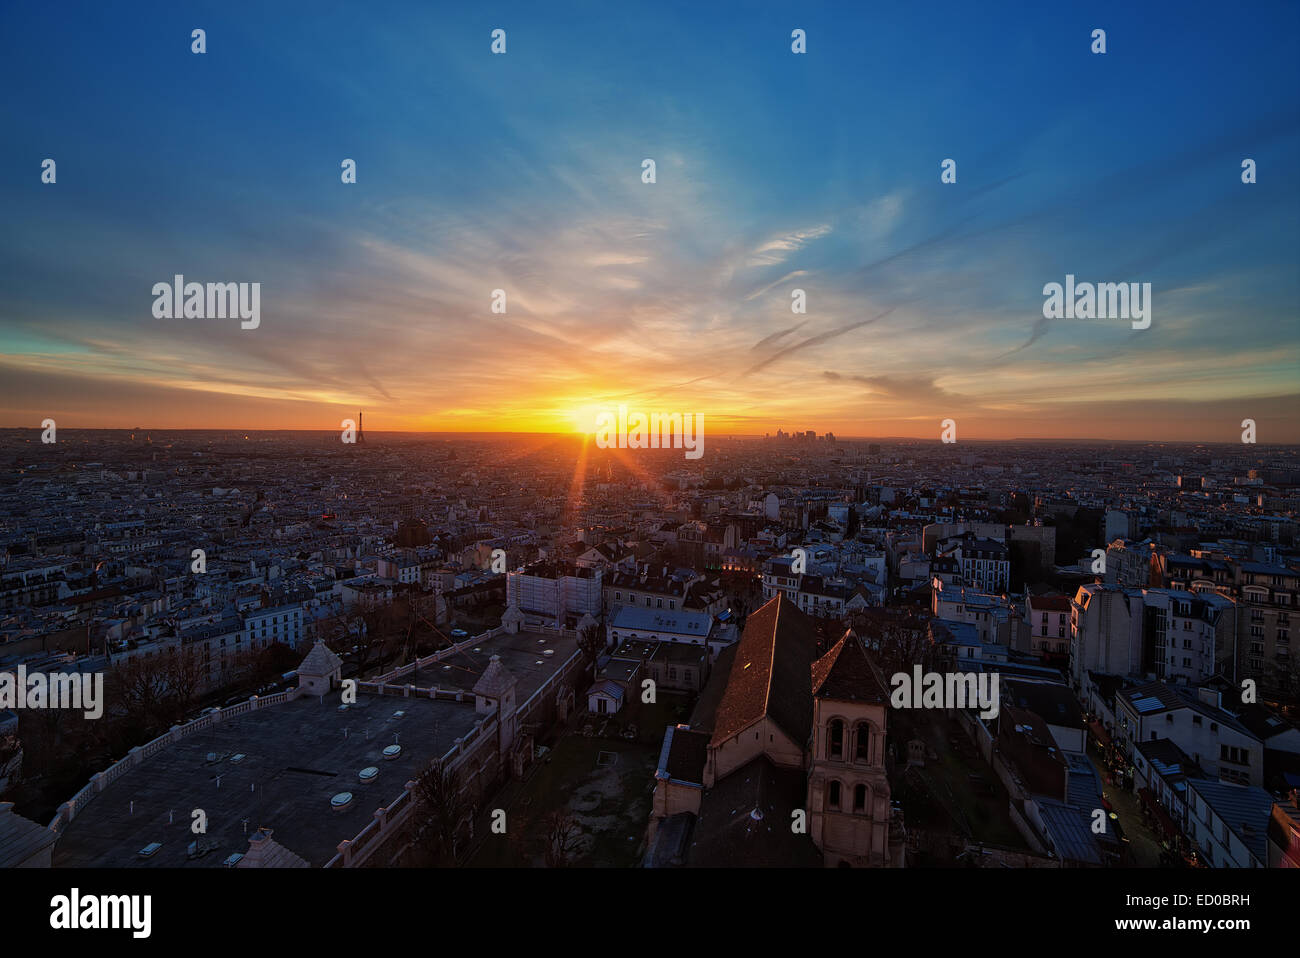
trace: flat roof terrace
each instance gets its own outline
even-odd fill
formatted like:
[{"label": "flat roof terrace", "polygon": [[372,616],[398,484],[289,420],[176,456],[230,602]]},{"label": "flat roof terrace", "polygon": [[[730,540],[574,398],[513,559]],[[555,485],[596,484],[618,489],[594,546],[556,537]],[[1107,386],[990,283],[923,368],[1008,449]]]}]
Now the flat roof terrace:
[{"label": "flat roof terrace", "polygon": [[[562,667],[578,649],[576,637],[522,630],[518,633],[505,633],[467,646],[462,650],[446,654],[440,661],[424,665],[390,680],[388,684],[395,687],[411,683],[417,688],[471,691],[488,666],[492,655],[500,655],[502,664],[517,681],[515,704],[522,704]],[[379,679],[371,677],[365,681],[375,683]]]},{"label": "flat roof terrace", "polygon": [[[355,837],[373,818],[376,810],[395,801],[431,760],[444,754],[479,721],[470,695],[463,703],[414,697],[358,695],[356,703],[341,711],[338,692],[321,700],[311,695],[234,717],[175,742],[108,785],[65,828],[54,849],[54,867],[218,867],[229,854],[247,852],[250,838],[260,826],[274,830],[274,840],[319,868],[336,855],[338,842]],[[204,837],[217,846],[201,858],[188,860],[189,843]],[[192,812],[199,808],[207,814],[207,835],[191,834]],[[331,808],[331,799],[343,791],[352,793],[352,802],[340,811]],[[139,858],[139,850],[156,841],[163,845],[151,858]],[[374,780],[363,784],[357,775],[370,766],[380,770]],[[402,747],[397,759],[384,759],[382,749],[395,743]]]}]

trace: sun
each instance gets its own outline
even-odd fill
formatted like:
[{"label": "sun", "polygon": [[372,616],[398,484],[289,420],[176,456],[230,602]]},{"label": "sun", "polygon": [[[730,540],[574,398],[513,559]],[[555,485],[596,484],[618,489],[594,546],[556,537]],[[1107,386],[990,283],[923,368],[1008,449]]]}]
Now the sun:
[{"label": "sun", "polygon": [[595,434],[597,427],[597,419],[601,413],[607,411],[603,407],[593,404],[585,404],[571,410],[569,414],[573,431],[576,433],[589,436]]}]

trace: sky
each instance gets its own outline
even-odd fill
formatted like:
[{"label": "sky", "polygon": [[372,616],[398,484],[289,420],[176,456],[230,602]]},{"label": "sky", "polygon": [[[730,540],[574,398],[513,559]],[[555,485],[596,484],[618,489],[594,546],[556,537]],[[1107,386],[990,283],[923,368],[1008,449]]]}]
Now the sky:
[{"label": "sky", "polygon": [[[1243,418],[1256,420],[1258,442],[1300,442],[1300,57],[1300,5],[1031,3],[1000,11],[985,4],[627,3],[423,4],[138,4],[0,5],[0,427],[129,428],[333,429],[363,408],[367,431],[590,431],[601,409],[697,414],[713,434],[761,434],[785,427],[856,436],[939,437],[942,419],[954,419],[959,439],[1084,438],[1239,442]],[[181,273],[188,282],[260,282],[259,327],[219,318],[155,318],[153,288]],[[1150,282],[1151,326],[1139,330],[1126,319],[1043,319],[1044,284]],[[1257,183],[1242,183],[1242,159],[1256,160]],[[206,30],[206,53],[191,53],[193,28]],[[342,160],[356,160],[356,183],[341,183]],[[41,183],[43,159],[56,160],[56,183]],[[791,52],[793,29],[805,30],[807,53]],[[956,160],[956,183],[941,183],[943,160]],[[805,290],[807,313],[792,313],[792,290]],[[495,28],[506,30],[506,53],[490,52]],[[1106,30],[1106,53],[1091,53],[1095,28]],[[645,158],[655,160],[656,183],[641,181]],[[495,289],[505,290],[505,314],[491,311]]]}]

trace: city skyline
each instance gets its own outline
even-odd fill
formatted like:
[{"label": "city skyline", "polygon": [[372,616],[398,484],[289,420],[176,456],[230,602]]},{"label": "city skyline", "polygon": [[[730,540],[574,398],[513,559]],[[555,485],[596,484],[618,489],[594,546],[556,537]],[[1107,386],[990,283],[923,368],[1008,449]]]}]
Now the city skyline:
[{"label": "city skyline", "polygon": [[[48,416],[65,428],[333,429],[364,406],[370,431],[571,433],[597,407],[699,413],[710,435],[760,435],[802,425],[848,438],[938,438],[943,419],[957,420],[958,438],[1233,442],[1252,418],[1261,444],[1300,442],[1297,186],[1287,165],[1300,137],[1300,108],[1291,61],[1300,12],[1266,3],[1247,22],[1181,15],[1151,20],[1115,5],[1087,11],[838,11],[831,6],[759,11],[745,19],[669,4],[568,18],[514,4],[487,14],[399,9],[383,24],[296,7],[256,13],[157,11],[132,25],[90,8],[73,34],[22,8],[0,13],[5,31],[28,38],[0,67],[13,96],[4,119],[15,144],[0,160],[0,196],[12,227],[0,240],[0,422],[33,430]],[[1071,278],[1098,283],[1151,283],[1149,329],[1118,319],[1044,319],[1044,286]],[[152,288],[180,274],[199,283],[260,283],[262,321],[155,318]],[[1105,56],[1089,51],[1093,28],[1109,31]],[[490,31],[507,30],[507,53],[492,55]],[[206,29],[207,52],[191,54],[189,32]],[[806,30],[807,54],[791,52],[792,29]],[[56,183],[40,182],[44,158],[58,161]],[[356,183],[339,182],[344,159],[356,160]],[[1258,182],[1242,183],[1243,158],[1258,164]],[[806,291],[807,313],[791,313],[793,290]],[[112,61],[90,88],[74,78]],[[656,160],[656,182],[642,182],[643,159]],[[941,182],[941,163],[952,158],[957,182]],[[492,312],[494,290],[506,292],[506,312]]]}]

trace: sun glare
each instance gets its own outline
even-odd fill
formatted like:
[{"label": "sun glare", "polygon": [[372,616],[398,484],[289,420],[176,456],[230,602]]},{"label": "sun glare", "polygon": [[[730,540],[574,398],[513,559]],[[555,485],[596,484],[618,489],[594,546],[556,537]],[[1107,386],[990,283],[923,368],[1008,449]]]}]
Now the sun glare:
[{"label": "sun glare", "polygon": [[596,432],[598,415],[604,410],[600,406],[589,404],[575,408],[570,415],[574,432],[589,436]]}]

